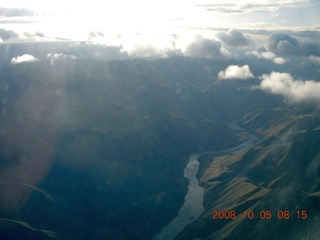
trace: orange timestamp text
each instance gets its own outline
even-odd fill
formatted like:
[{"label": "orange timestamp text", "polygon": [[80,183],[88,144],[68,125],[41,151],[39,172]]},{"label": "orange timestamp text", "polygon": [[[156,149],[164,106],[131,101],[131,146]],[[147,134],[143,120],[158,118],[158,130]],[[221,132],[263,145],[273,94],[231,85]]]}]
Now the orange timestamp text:
[{"label": "orange timestamp text", "polygon": [[242,218],[251,220],[254,219],[264,219],[269,220],[273,218],[279,219],[279,220],[300,219],[304,220],[308,218],[307,211],[305,210],[290,211],[288,210],[280,210],[272,212],[271,210],[262,210],[258,211],[248,210],[243,211],[239,214],[234,210],[213,210],[212,213],[212,219],[215,220],[230,219],[232,220],[238,218]]}]

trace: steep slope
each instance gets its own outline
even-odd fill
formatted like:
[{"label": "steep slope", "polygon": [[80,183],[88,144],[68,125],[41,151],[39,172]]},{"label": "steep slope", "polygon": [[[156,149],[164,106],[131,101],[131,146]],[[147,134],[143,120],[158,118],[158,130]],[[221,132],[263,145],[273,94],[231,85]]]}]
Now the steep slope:
[{"label": "steep slope", "polygon": [[[203,162],[210,162],[209,167],[201,173],[201,181],[206,190],[205,195],[205,210],[202,216],[184,230],[176,239],[193,239],[197,237],[201,239],[316,239],[319,233],[316,227],[319,223],[319,200],[320,181],[319,177],[320,167],[320,134],[319,130],[320,116],[317,109],[301,107],[286,109],[261,109],[246,115],[243,119],[244,126],[264,136],[263,142],[253,148],[234,154],[222,154],[204,158]],[[233,220],[222,218],[212,219],[214,210],[235,210],[238,217]],[[243,212],[252,210],[255,215],[253,219],[245,218]],[[264,218],[266,209],[273,215],[269,220]],[[287,210],[291,215],[284,221],[282,213]],[[302,211],[306,211],[306,215],[302,218]]]}]

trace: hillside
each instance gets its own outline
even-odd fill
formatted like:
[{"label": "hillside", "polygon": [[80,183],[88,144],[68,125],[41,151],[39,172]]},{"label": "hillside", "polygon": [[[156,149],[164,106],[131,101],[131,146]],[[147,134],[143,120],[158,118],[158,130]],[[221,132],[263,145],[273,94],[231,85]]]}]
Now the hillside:
[{"label": "hillside", "polygon": [[[198,237],[202,239],[243,239],[249,228],[256,227],[257,231],[250,233],[254,238],[263,234],[262,228],[273,229],[275,239],[282,224],[290,230],[303,221],[250,221],[239,219],[232,221],[211,221],[212,209],[233,209],[239,212],[249,209],[269,209],[275,212],[279,209],[306,210],[311,213],[305,223],[309,228],[316,220],[311,214],[316,212],[319,193],[318,177],[319,115],[313,104],[293,108],[285,104],[280,97],[249,88],[260,79],[244,81],[218,81],[217,76],[220,69],[225,67],[226,63],[215,61],[178,57],[151,61],[137,60],[106,61],[98,60],[76,60],[42,61],[2,67],[0,78],[1,102],[0,143],[1,149],[0,174],[1,238],[41,239],[58,237],[64,239],[151,239],[175,217],[183,203],[188,183],[182,174],[190,154],[211,151],[218,151],[236,146],[247,139],[250,132],[263,140],[252,149],[232,155],[220,153],[200,157],[199,183],[206,188],[203,214],[179,234],[178,239],[192,239]],[[235,121],[247,131],[235,130],[228,127],[229,123]],[[259,64],[252,63],[252,71],[260,72]]]},{"label": "hillside", "polygon": [[[81,236],[89,236],[105,239],[107,228],[111,238],[136,239],[150,239],[167,222],[172,219],[183,202],[187,183],[183,176],[183,169],[190,153],[222,148],[236,144],[240,141],[233,131],[218,119],[214,110],[207,106],[205,110],[201,108],[201,104],[212,99],[212,94],[202,94],[201,88],[192,86],[188,81],[176,76],[173,71],[167,70],[165,76],[153,66],[159,62],[135,61],[82,61],[64,60],[51,65],[50,61],[12,66],[2,69],[1,82],[2,95],[6,100],[2,102],[4,111],[1,123],[2,166],[11,165],[2,169],[2,181],[21,182],[26,184],[15,184],[17,190],[22,192],[25,200],[8,203],[3,197],[1,206],[10,205],[14,212],[8,212],[8,208],[2,208],[3,217],[18,220],[43,229],[51,230],[68,239],[77,239]],[[15,228],[10,228],[2,232],[2,236],[18,237],[26,234],[32,239],[43,239],[43,232],[32,231],[18,224]],[[44,152],[42,158],[32,158],[33,155],[39,155],[39,150],[33,148],[40,141],[50,146],[50,152]],[[30,172],[33,168],[33,177],[23,174],[9,176],[9,171]],[[40,191],[33,191],[37,184],[44,191],[50,193],[49,199]],[[33,195],[21,214],[20,210],[32,191]],[[21,141],[7,142],[14,136],[19,136]],[[143,228],[147,224],[149,229],[142,232],[137,230]],[[204,79],[199,79],[199,84],[206,84]]]},{"label": "hillside", "polygon": [[[214,156],[205,156],[202,160],[210,166],[203,171],[200,177],[202,184],[205,188],[205,210],[202,216],[184,230],[176,239],[193,239],[197,237],[201,239],[316,239],[317,233],[316,227],[319,223],[319,182],[320,145],[319,132],[320,115],[316,109],[312,110],[304,108],[278,109],[260,109],[243,117],[243,126],[261,135],[263,139],[261,143],[253,148],[234,154],[221,154]],[[220,219],[212,220],[213,210],[235,210],[239,217],[234,220]],[[288,210],[291,214],[288,220],[279,219],[278,210],[283,211]],[[252,219],[244,219],[243,212],[253,210],[256,216]],[[270,220],[264,219],[260,211],[270,210],[272,215]],[[301,219],[301,210],[305,210],[308,215],[306,219]]]}]

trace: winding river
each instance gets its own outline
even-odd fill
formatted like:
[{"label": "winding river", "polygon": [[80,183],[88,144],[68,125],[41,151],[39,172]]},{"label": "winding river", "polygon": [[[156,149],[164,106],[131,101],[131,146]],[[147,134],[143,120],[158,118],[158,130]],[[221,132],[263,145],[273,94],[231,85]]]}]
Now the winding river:
[{"label": "winding river", "polygon": [[[175,238],[184,228],[195,220],[203,213],[204,209],[203,202],[204,192],[204,188],[198,185],[198,181],[196,177],[199,167],[199,161],[197,160],[200,156],[219,152],[234,153],[245,149],[253,146],[257,142],[258,138],[250,133],[250,137],[244,142],[235,147],[227,149],[220,151],[214,151],[210,152],[200,153],[193,154],[189,156],[189,161],[185,168],[184,173],[184,177],[189,179],[188,191],[185,197],[185,200],[183,205],[179,211],[178,216],[165,227],[163,228],[161,232],[154,237],[154,240],[171,240]],[[227,125],[229,128],[239,130],[246,131],[245,129],[241,128],[233,122]]]},{"label": "winding river", "polygon": [[176,235],[182,231],[185,226],[193,222],[196,218],[200,216],[204,210],[203,204],[204,188],[200,187],[197,180],[196,175],[198,171],[199,167],[199,163],[196,159],[203,154],[193,154],[189,156],[189,161],[184,171],[184,177],[189,179],[188,191],[185,197],[184,205],[181,208],[178,213],[178,216],[163,229],[154,239],[157,240],[168,240],[173,239]]}]

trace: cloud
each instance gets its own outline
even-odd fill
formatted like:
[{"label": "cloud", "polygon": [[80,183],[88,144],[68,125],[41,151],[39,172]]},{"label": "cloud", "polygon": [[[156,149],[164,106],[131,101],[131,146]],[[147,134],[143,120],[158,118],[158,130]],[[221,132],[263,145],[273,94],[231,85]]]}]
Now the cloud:
[{"label": "cloud", "polygon": [[0,16],[3,17],[18,17],[22,16],[23,17],[27,16],[31,16],[31,17],[35,15],[37,13],[29,9],[23,8],[6,8],[0,7]]},{"label": "cloud", "polygon": [[216,34],[217,38],[221,40],[224,43],[230,46],[235,47],[241,47],[250,45],[251,42],[252,44],[252,40],[251,40],[245,36],[240,32],[236,30],[232,29],[231,29],[226,32],[220,32]]},{"label": "cloud", "polygon": [[240,1],[226,0],[222,2],[224,3],[206,4],[198,5],[196,6],[204,8],[208,11],[211,11],[218,12],[226,14],[238,13],[263,12],[271,12],[275,11],[281,7],[296,7],[306,5],[309,3],[307,0],[286,0],[282,1],[274,0],[268,0],[253,1],[255,0]]},{"label": "cloud", "polygon": [[220,71],[218,74],[219,79],[240,79],[244,80],[249,78],[253,78],[254,77],[248,65],[244,65],[240,67],[236,65],[230,65],[224,70],[226,71]]},{"label": "cloud", "polygon": [[286,30],[285,33],[290,34],[297,37],[312,39],[319,39],[320,37],[319,27],[310,25],[312,26],[295,27],[293,30]]},{"label": "cloud", "polygon": [[52,60],[67,59],[75,59],[77,58],[73,55],[68,55],[61,53],[49,53],[48,55],[47,53],[47,58]]},{"label": "cloud", "polygon": [[12,58],[11,63],[12,64],[18,64],[24,62],[34,62],[39,60],[33,56],[28,54],[23,54],[25,55],[19,56]]},{"label": "cloud", "polygon": [[6,40],[12,38],[17,38],[19,35],[13,31],[10,30],[0,29],[0,37],[2,40]]},{"label": "cloud", "polygon": [[13,65],[17,60],[18,56],[23,56],[21,55],[28,54],[37,57],[40,61],[45,60],[53,61],[67,58],[70,59],[92,59],[105,60],[126,59],[130,58],[127,52],[123,50],[122,46],[109,46],[93,44],[89,42],[85,42],[57,41],[30,41],[28,42],[21,42],[13,44],[5,42],[0,44],[0,66],[12,63]]},{"label": "cloud", "polygon": [[301,42],[297,39],[290,35],[289,34],[276,32],[276,33],[271,34],[269,38],[268,39],[268,50],[280,55],[302,55],[306,56],[315,55],[320,56],[320,48],[319,44],[310,42]]},{"label": "cloud", "polygon": [[91,31],[89,34],[89,39],[97,37],[104,37],[105,36],[102,32],[96,31]]},{"label": "cloud", "polygon": [[273,62],[277,64],[285,64],[286,62],[286,60],[285,59],[280,57],[277,57],[273,59]]},{"label": "cloud", "polygon": [[208,39],[200,37],[198,37],[195,42],[194,42],[187,46],[187,47],[184,53],[187,56],[199,58],[219,59],[223,59],[227,57],[228,56],[228,52],[227,50],[223,48],[221,41],[214,39]]},{"label": "cloud", "polygon": [[106,44],[108,41],[103,33],[98,31],[91,31],[88,36],[88,39],[94,44]]},{"label": "cloud", "polygon": [[306,56],[315,55],[320,56],[320,46],[318,44],[309,42],[305,42],[301,43],[300,47],[302,55]]},{"label": "cloud", "polygon": [[264,58],[268,59],[272,59],[271,60],[277,57],[273,52],[261,52],[261,56]]},{"label": "cloud", "polygon": [[295,38],[288,34],[275,32],[277,33],[275,33],[271,34],[268,40],[268,49],[271,51],[276,53],[289,55],[293,54],[297,54],[298,52],[299,45],[299,41]]},{"label": "cloud", "polygon": [[273,72],[270,74],[263,74],[261,77],[261,82],[258,88],[273,94],[278,94],[284,96],[288,100],[292,102],[299,102],[307,100],[315,100],[320,101],[320,82],[316,82],[312,80],[306,81],[292,79],[294,78],[288,73]]},{"label": "cloud", "polygon": [[23,35],[28,38],[38,37],[39,38],[44,38],[46,37],[44,33],[42,32],[37,31],[37,32],[34,33],[24,32]]},{"label": "cloud", "polygon": [[129,52],[129,56],[138,57],[163,57],[167,56],[167,54],[165,50],[159,49],[154,47],[150,45],[143,46],[139,45],[140,46],[136,45],[134,49],[130,51]]},{"label": "cloud", "polygon": [[265,51],[263,52],[253,51],[247,54],[250,56],[251,55],[252,57],[252,55],[258,58],[264,58],[272,61],[273,63],[278,64],[284,64],[288,61],[287,60],[281,57],[276,57],[278,56],[273,53],[274,52]]},{"label": "cloud", "polygon": [[77,59],[76,56],[72,55],[68,55],[61,53],[49,53],[48,55],[47,53],[47,57],[50,61],[50,64],[53,66],[56,60],[69,59]]},{"label": "cloud", "polygon": [[108,46],[100,44],[94,44],[90,42],[86,42],[82,43],[76,43],[72,46],[70,48],[69,52],[71,53],[79,59],[84,59],[88,58],[99,59],[107,60],[114,59],[124,59],[128,58],[128,53],[124,51],[123,50],[122,46]]},{"label": "cloud", "polygon": [[320,57],[312,55],[308,57],[309,60],[315,63],[320,65]]}]

